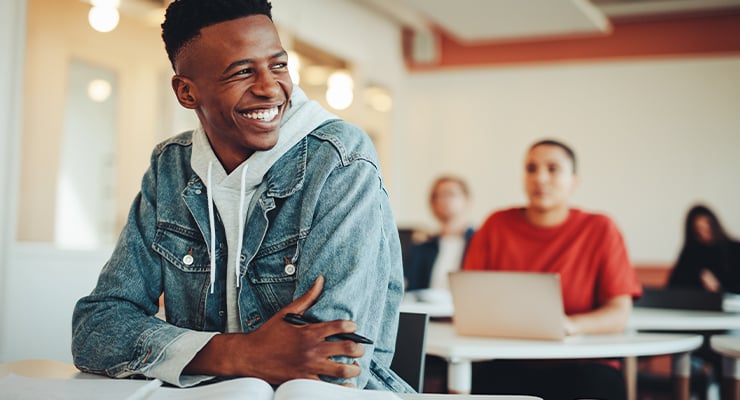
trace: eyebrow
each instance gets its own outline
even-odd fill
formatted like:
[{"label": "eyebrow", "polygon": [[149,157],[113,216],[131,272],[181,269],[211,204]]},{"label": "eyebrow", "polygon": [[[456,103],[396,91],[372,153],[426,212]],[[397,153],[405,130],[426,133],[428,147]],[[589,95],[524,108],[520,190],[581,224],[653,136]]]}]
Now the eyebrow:
[{"label": "eyebrow", "polygon": [[[229,64],[226,68],[221,74],[227,74],[228,72],[236,67],[245,66],[243,65],[253,64],[256,60],[250,58],[238,60]],[[288,55],[287,54],[286,50],[282,50],[276,53],[275,53],[269,57],[270,60],[281,57]]]}]

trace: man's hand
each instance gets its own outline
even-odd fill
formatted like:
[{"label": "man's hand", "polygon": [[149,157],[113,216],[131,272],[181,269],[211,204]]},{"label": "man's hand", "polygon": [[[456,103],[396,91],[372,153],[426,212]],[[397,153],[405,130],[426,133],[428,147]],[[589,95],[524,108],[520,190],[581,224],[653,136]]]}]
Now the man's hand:
[{"label": "man's hand", "polygon": [[318,379],[320,375],[342,378],[350,378],[358,376],[362,372],[358,363],[346,364],[331,360],[331,356],[345,356],[359,359],[364,353],[364,348],[359,344],[349,340],[327,341],[325,337],[340,333],[353,333],[357,328],[353,321],[338,320],[298,326],[282,321],[286,313],[302,314],[314,304],[323,289],[324,278],[320,276],[306,293],[282,309],[255,331],[248,333],[222,334],[214,336],[208,344],[199,352],[185,369],[183,373],[222,376],[249,376],[261,378],[272,384],[280,384],[288,380],[297,378]]}]

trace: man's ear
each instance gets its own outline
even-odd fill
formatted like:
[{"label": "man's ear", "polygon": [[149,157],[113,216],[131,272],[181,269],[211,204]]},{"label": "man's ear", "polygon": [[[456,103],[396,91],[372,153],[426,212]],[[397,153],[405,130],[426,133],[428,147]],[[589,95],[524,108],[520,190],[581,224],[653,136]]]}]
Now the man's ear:
[{"label": "man's ear", "polygon": [[198,105],[197,96],[195,87],[190,79],[176,74],[172,79],[171,84],[178,101],[183,107],[190,109],[195,109]]}]

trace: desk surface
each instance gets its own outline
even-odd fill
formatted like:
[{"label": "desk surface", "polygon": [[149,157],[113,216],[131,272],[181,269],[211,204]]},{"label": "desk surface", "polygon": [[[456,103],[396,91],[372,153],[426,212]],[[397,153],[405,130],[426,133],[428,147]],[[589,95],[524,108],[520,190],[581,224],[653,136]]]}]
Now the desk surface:
[{"label": "desk surface", "polygon": [[[5,363],[0,363],[0,377],[6,376],[12,374],[31,377],[42,378],[77,379],[110,379],[103,376],[83,373],[76,369],[73,365],[51,360],[36,359],[34,360],[22,360]],[[543,400],[537,397],[527,396],[493,395],[457,395],[435,394],[397,394],[398,397],[405,400]]]},{"label": "desk surface", "polygon": [[724,356],[733,358],[740,359],[740,336],[722,335],[712,335],[710,339],[710,344],[712,349]]},{"label": "desk surface", "polygon": [[732,312],[683,310],[671,309],[649,308],[635,307],[628,323],[628,328],[636,330],[654,330],[677,331],[726,330],[740,329],[740,313]]},{"label": "desk surface", "polygon": [[430,322],[426,342],[426,352],[449,359],[481,360],[494,359],[569,359],[626,357],[680,353],[691,351],[701,346],[703,339],[700,335],[652,333],[636,333],[609,335],[590,335],[569,337],[563,341],[527,340],[458,336],[451,323]]}]

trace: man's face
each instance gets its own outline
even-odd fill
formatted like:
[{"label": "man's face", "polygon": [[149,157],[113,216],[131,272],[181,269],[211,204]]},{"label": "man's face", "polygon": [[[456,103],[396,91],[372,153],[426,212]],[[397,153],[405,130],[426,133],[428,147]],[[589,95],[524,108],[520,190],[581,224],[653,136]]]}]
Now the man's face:
[{"label": "man's face", "polygon": [[570,196],[575,188],[577,181],[573,171],[573,164],[565,151],[561,147],[550,145],[540,145],[533,148],[527,155],[525,163],[525,188],[529,201],[529,207],[542,212],[567,207]]},{"label": "man's face", "polygon": [[254,15],[216,24],[202,29],[200,37],[196,38],[181,51],[176,60],[177,75],[173,78],[173,87],[182,105],[195,110],[217,156],[228,173],[256,151],[269,150],[278,142],[280,123],[288,105],[293,86],[287,68],[288,58],[272,21],[265,15]]}]

